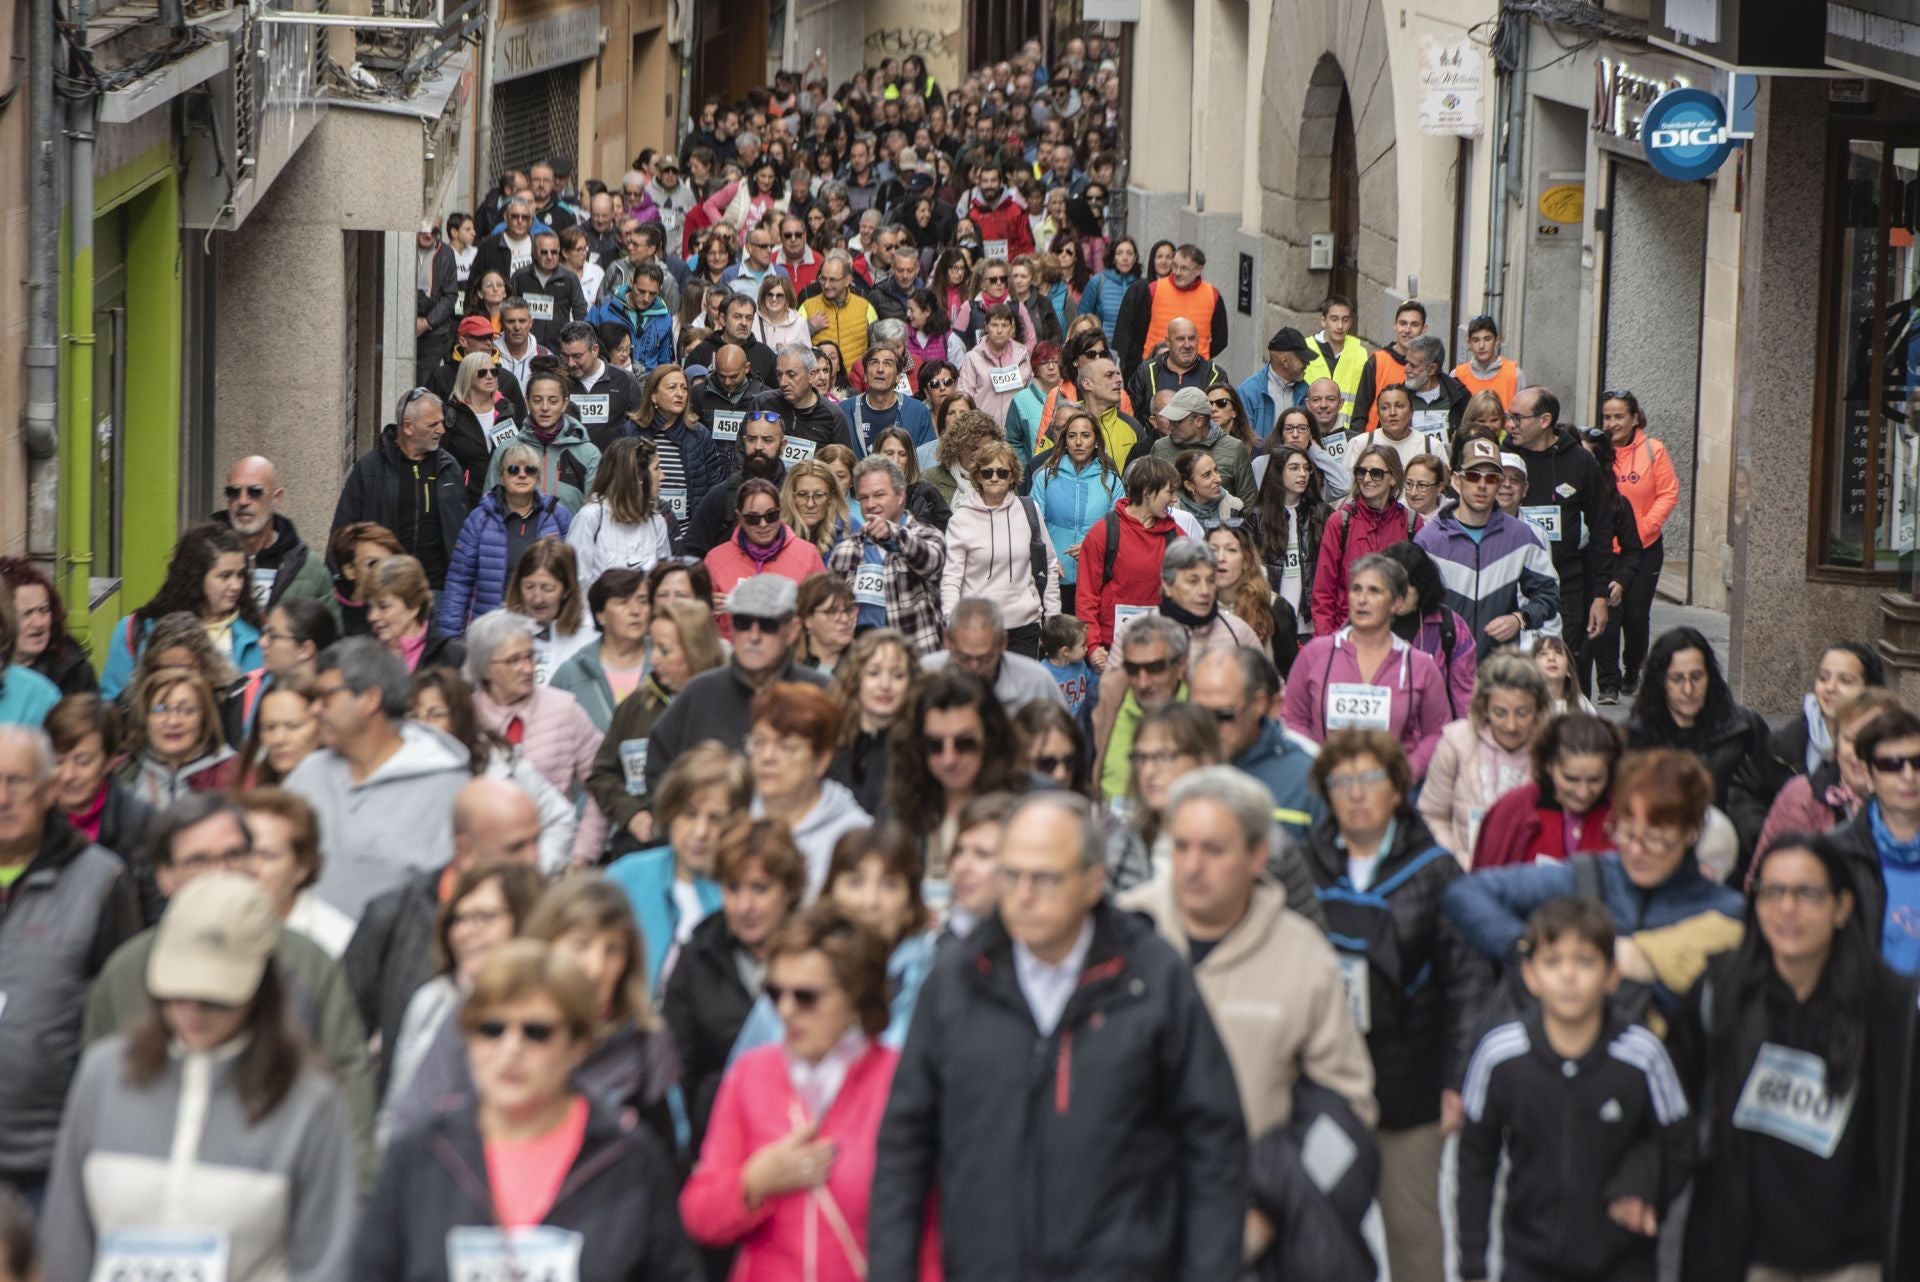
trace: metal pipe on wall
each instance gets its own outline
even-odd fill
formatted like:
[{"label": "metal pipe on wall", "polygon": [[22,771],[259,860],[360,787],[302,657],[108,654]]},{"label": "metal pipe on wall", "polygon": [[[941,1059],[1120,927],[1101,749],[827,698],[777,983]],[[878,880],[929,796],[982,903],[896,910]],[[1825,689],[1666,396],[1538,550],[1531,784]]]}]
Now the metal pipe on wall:
[{"label": "metal pipe on wall", "polygon": [[1524,174],[1520,174],[1516,191],[1516,175],[1524,161],[1524,144],[1528,67],[1530,52],[1530,17],[1524,12],[1515,9],[1502,17],[1522,23],[1515,68],[1506,79],[1507,105],[1505,135],[1489,185],[1490,217],[1485,307],[1505,335],[1509,327],[1504,312],[1507,243],[1508,205],[1525,200]]},{"label": "metal pipe on wall", "polygon": [[39,463],[56,457],[58,444],[58,255],[60,200],[56,188],[54,94],[54,24],[52,0],[31,0],[30,31],[27,67],[29,82],[29,220],[25,420],[24,428],[29,458]]},{"label": "metal pipe on wall", "polygon": [[[66,352],[59,475],[63,590],[76,640],[86,644],[90,630],[92,531],[93,384],[95,359],[94,160],[96,98],[90,95],[69,100],[67,118],[70,248],[66,288],[69,324],[63,342]],[[84,40],[84,25],[75,39]]]},{"label": "metal pipe on wall", "polygon": [[[488,195],[492,192],[495,178],[490,165],[490,153],[492,142],[492,111],[495,88],[494,83],[495,39],[501,16],[501,0],[487,0],[486,12],[479,49],[480,68],[474,102],[474,176],[470,206],[477,213]],[[476,227],[476,234],[484,234]]]}]

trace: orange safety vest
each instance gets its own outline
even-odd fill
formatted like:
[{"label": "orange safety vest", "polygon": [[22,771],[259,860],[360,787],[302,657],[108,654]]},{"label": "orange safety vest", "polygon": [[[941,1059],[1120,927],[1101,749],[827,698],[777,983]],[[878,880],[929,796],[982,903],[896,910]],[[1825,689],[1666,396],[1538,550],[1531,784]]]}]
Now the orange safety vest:
[{"label": "orange safety vest", "polygon": [[1501,357],[1495,376],[1489,379],[1481,379],[1474,375],[1470,361],[1461,364],[1454,369],[1453,374],[1472,395],[1490,389],[1499,399],[1503,409],[1510,405],[1512,397],[1518,391],[1517,382],[1520,367],[1512,359]]},{"label": "orange safety vest", "polygon": [[[1079,403],[1078,391],[1071,382],[1063,380],[1044,400],[1040,420],[1035,433],[1036,449],[1048,441],[1057,412],[1063,403]],[[1119,406],[1122,413],[1132,416],[1133,412],[1129,394],[1123,389]]]},{"label": "orange safety vest", "polygon": [[1203,358],[1211,359],[1215,352],[1211,338],[1211,326],[1219,294],[1215,288],[1204,280],[1197,281],[1192,289],[1180,290],[1169,275],[1149,284],[1150,304],[1149,324],[1140,356],[1144,360],[1165,337],[1170,320],[1183,317],[1193,322],[1198,332],[1199,349]]},{"label": "orange safety vest", "polygon": [[1366,430],[1372,432],[1378,429],[1377,401],[1380,391],[1385,387],[1404,382],[1405,376],[1404,363],[1387,348],[1383,346],[1374,351],[1373,403],[1369,406],[1369,415]]}]

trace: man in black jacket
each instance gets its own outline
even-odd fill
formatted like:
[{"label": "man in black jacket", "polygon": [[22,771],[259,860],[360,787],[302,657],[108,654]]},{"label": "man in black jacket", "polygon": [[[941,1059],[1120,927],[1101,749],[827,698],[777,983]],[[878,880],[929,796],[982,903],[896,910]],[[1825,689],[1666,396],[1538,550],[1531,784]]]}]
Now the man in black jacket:
[{"label": "man in black jacket", "polygon": [[332,581],[321,559],[313,555],[292,522],[277,510],[287,495],[272,461],[256,454],[236,461],[229,471],[224,489],[225,507],[211,515],[210,521],[229,526],[246,542],[251,560],[252,589],[263,614],[285,597],[306,597],[322,604],[338,620],[338,607]]},{"label": "man in black jacket", "polygon": [[[1610,488],[1595,458],[1581,446],[1573,432],[1559,425],[1560,402],[1546,387],[1530,387],[1516,393],[1508,410],[1509,444],[1524,460],[1530,478],[1521,514],[1539,528],[1546,539],[1559,580],[1564,639],[1577,653],[1586,639],[1600,635],[1607,625],[1613,570],[1614,537]],[[1576,664],[1581,691],[1588,694],[1588,663]]]},{"label": "man in black jacket", "polygon": [[416,381],[423,381],[443,361],[453,342],[456,296],[458,289],[457,271],[452,249],[440,241],[431,221],[423,223],[417,237],[416,292]]},{"label": "man in black jacket", "polygon": [[695,414],[713,435],[716,447],[731,466],[738,457],[738,443],[742,426],[754,400],[769,390],[766,384],[752,374],[747,354],[741,346],[728,341],[715,350],[707,378],[694,388],[691,401]]},{"label": "man in black jacket", "polygon": [[524,196],[517,195],[509,199],[505,207],[504,227],[481,240],[469,272],[470,287],[475,288],[488,270],[498,271],[504,280],[510,281],[517,271],[532,265],[534,249],[532,235],[534,217],[531,202]]},{"label": "man in black jacket", "polygon": [[845,412],[818,394],[811,381],[811,374],[819,365],[819,358],[813,349],[797,344],[788,344],[781,348],[777,358],[776,373],[779,390],[767,392],[755,401],[754,408],[779,413],[784,421],[788,441],[782,457],[789,464],[811,458],[821,445],[841,444],[857,451]]},{"label": "man in black jacket", "polygon": [[625,422],[630,411],[640,404],[640,386],[628,372],[608,364],[602,357],[598,335],[592,326],[584,322],[573,322],[561,331],[559,345],[570,379],[571,406],[596,447],[604,451]]},{"label": "man in black jacket", "polygon": [[718,348],[725,343],[736,346],[745,352],[753,377],[769,387],[775,382],[776,354],[767,344],[755,337],[753,333],[757,308],[753,297],[737,293],[729,297],[722,310],[723,327],[721,331],[692,348],[687,357],[687,364],[713,367]]},{"label": "man in black jacket", "polygon": [[588,311],[583,287],[577,276],[561,263],[561,251],[557,233],[543,232],[534,236],[534,257],[532,265],[515,272],[510,281],[510,294],[525,300],[531,312],[534,336],[542,346],[558,350],[561,332],[567,325],[584,320]]},{"label": "man in black jacket", "polygon": [[396,421],[384,427],[379,443],[356,463],[339,497],[330,530],[359,521],[371,521],[393,532],[407,552],[419,560],[435,592],[443,586],[449,560],[469,510],[461,465],[439,445],[446,427],[442,399],[424,388],[414,388],[397,406]]},{"label": "man in black jacket", "polygon": [[939,1194],[945,1275],[952,1282],[1023,1278],[1078,1279],[1151,1278],[1168,1282],[1218,1282],[1238,1275],[1248,1187],[1248,1147],[1233,1069],[1186,964],[1145,922],[1105,904],[1104,846],[1087,802],[1068,792],[1033,793],[1009,817],[999,849],[1000,912],[939,958],[921,991],[879,1135],[869,1221],[870,1270],[874,1278],[914,1278],[929,1195]]},{"label": "man in black jacket", "polygon": [[369,902],[340,962],[366,1027],[379,1034],[383,1051],[376,1080],[379,1097],[384,1099],[404,1013],[416,988],[434,976],[433,943],[442,897],[467,870],[491,864],[536,865],[541,824],[537,803],[522,789],[503,780],[481,777],[466,785],[456,797],[452,813],[454,855],[446,866],[380,894]]},{"label": "man in black jacket", "polygon": [[[764,479],[779,487],[784,484],[786,469],[781,457],[785,441],[783,422],[778,415],[769,411],[754,411],[738,424],[741,464],[722,485],[709,490],[695,509],[685,539],[685,550],[688,555],[702,557],[732,536],[737,523],[735,508],[739,488],[746,479]],[[728,348],[722,351],[737,353],[738,349]]]}]

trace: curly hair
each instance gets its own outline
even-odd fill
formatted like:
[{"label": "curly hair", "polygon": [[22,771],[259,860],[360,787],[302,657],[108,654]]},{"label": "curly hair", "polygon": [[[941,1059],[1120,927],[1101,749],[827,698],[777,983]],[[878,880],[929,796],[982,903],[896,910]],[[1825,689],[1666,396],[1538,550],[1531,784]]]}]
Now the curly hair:
[{"label": "curly hair", "polygon": [[1208,531],[1207,540],[1210,545],[1216,536],[1224,535],[1232,538],[1239,546],[1242,558],[1242,573],[1230,599],[1222,602],[1223,606],[1249,626],[1264,647],[1272,641],[1275,625],[1273,614],[1274,591],[1267,577],[1264,562],[1255,542],[1252,528],[1245,523],[1218,526]]},{"label": "curly hair", "polygon": [[933,711],[976,710],[982,724],[981,767],[975,794],[996,791],[1025,792],[1027,779],[1020,767],[1022,756],[1020,739],[1001,702],[979,677],[967,672],[943,668],[917,684],[890,733],[886,801],[888,813],[918,832],[933,833],[945,819],[945,790],[930,773],[922,734],[927,715]]},{"label": "curly hair", "polygon": [[149,631],[129,683],[130,688],[159,666],[159,657],[173,649],[185,649],[193,655],[193,667],[214,690],[226,690],[240,678],[229,656],[215,645],[198,616],[182,611],[159,617]]},{"label": "curly hair", "polygon": [[[248,566],[252,561],[240,536],[227,526],[207,521],[189,528],[177,541],[163,582],[150,599],[133,612],[129,627],[140,630],[164,615],[182,611],[204,618],[207,614],[203,582],[224,555],[239,555]],[[237,615],[258,630],[264,626],[263,614],[250,587],[240,593]]]},{"label": "curly hair", "polygon": [[911,642],[897,629],[883,627],[870,630],[857,636],[834,671],[832,691],[840,705],[850,711],[841,728],[841,742],[843,746],[853,743],[860,729],[860,684],[867,665],[883,650],[891,648],[900,651],[904,659],[910,686],[919,680],[921,674],[918,656]]},{"label": "curly hair", "polygon": [[990,440],[1005,440],[1003,429],[990,416],[977,410],[964,410],[950,415],[936,450],[936,463],[951,472],[956,468],[970,468],[974,457],[981,445]]}]

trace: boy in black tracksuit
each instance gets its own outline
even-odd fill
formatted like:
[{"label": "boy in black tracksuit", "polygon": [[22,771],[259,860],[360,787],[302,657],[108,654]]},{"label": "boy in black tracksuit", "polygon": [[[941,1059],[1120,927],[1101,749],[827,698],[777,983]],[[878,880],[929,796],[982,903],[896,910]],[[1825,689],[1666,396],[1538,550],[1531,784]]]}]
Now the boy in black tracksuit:
[{"label": "boy in black tracksuit", "polygon": [[1608,1013],[1606,996],[1618,983],[1612,927],[1603,908],[1588,901],[1562,898],[1540,908],[1529,922],[1523,975],[1540,1008],[1484,1035],[1469,1065],[1463,1087],[1466,1118],[1458,1156],[1459,1276],[1469,1282],[1486,1278],[1494,1183],[1503,1146],[1511,1163],[1503,1222],[1505,1282],[1543,1282],[1547,1279],[1593,1282],[1655,1282],[1655,1241],[1660,1217],[1687,1180],[1695,1160],[1696,1136],[1683,1088],[1660,1040],[1643,1026],[1622,1024]]}]

